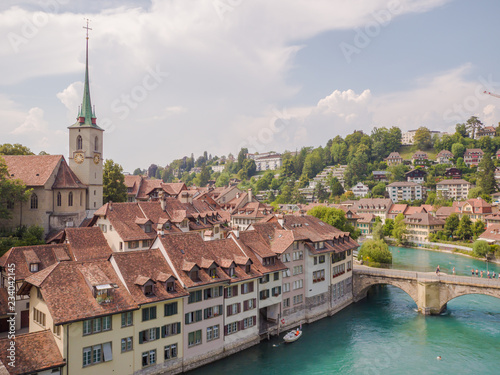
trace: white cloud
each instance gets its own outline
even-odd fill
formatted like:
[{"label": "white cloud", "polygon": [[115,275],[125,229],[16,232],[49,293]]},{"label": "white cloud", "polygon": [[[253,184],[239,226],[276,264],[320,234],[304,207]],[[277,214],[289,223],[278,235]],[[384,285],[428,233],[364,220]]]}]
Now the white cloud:
[{"label": "white cloud", "polygon": [[48,123],[44,119],[44,111],[37,107],[30,109],[23,123],[15,129],[11,131],[11,134],[20,135],[26,135],[36,133],[43,134],[47,132],[48,128]]},{"label": "white cloud", "polygon": [[[26,25],[34,22],[35,11],[16,7],[0,11],[0,34],[20,37],[16,46],[7,38],[0,39],[0,70],[10,74],[0,76],[0,85],[26,85],[40,79],[46,83],[44,96],[58,98],[67,109],[67,120],[60,120],[59,108],[44,106],[43,110],[51,118],[49,130],[63,129],[73,121],[81,101],[85,57],[82,25],[84,16],[91,18],[90,53],[90,72],[92,101],[98,114],[98,122],[107,119],[114,125],[105,132],[106,154],[129,169],[151,163],[164,163],[191,152],[199,154],[205,150],[220,154],[238,151],[235,146],[251,137],[260,137],[262,147],[270,147],[277,150],[321,142],[337,132],[346,133],[355,129],[369,129],[377,115],[371,107],[376,104],[374,93],[334,92],[316,108],[295,108],[284,129],[267,138],[274,115],[271,109],[294,98],[301,88],[289,83],[288,76],[296,55],[305,40],[330,30],[346,30],[372,22],[376,12],[386,10],[390,1],[384,0],[319,0],[314,2],[303,0],[244,0],[240,2],[221,1],[227,4],[236,4],[220,18],[211,0],[139,2],[137,7],[112,5],[120,3],[109,0],[100,10],[91,8],[92,15],[82,14],[83,2],[69,2],[57,12],[48,14],[45,22],[39,22],[29,35]],[[170,74],[137,105],[130,106],[126,117],[121,115],[112,104],[142,84],[148,68],[157,66]],[[399,0],[402,9],[397,15],[426,11],[445,4],[448,0]],[[135,141],[146,129],[156,135],[139,144]],[[124,153],[123,144],[135,144],[136,153]]]}]

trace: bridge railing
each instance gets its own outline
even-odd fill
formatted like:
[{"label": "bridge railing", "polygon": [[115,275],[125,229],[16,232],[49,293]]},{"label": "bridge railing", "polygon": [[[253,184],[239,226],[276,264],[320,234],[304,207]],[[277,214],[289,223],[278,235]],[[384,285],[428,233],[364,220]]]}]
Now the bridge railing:
[{"label": "bridge railing", "polygon": [[440,281],[449,283],[471,285],[486,286],[500,288],[500,279],[495,279],[482,278],[467,276],[460,276],[446,275],[442,274],[438,275],[433,272],[420,272],[390,269],[373,268],[365,266],[356,265],[353,270],[353,274],[360,274],[378,276],[387,276],[416,279],[418,281]]}]

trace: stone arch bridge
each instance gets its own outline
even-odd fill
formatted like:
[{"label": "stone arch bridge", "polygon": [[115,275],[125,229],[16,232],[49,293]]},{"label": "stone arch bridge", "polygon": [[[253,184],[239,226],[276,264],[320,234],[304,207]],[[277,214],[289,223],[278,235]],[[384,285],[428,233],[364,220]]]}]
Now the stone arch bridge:
[{"label": "stone arch bridge", "polygon": [[388,269],[380,269],[356,265],[353,270],[353,297],[356,302],[366,297],[368,291],[371,286],[383,284],[396,286],[406,292],[416,302],[419,312],[428,315],[432,315],[439,314],[445,310],[448,302],[457,297],[469,294],[482,294],[500,298],[500,280],[496,279],[442,275],[437,275],[431,272],[419,272]]}]

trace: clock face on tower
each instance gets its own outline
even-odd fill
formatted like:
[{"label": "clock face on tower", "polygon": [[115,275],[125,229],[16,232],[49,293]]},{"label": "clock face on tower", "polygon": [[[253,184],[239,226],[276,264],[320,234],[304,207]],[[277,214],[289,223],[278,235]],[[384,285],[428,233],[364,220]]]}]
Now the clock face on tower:
[{"label": "clock face on tower", "polygon": [[99,154],[95,154],[93,158],[93,160],[95,164],[99,164],[100,160],[100,156]]},{"label": "clock face on tower", "polygon": [[74,159],[77,164],[81,164],[84,160],[84,156],[83,153],[77,153],[74,155]]}]

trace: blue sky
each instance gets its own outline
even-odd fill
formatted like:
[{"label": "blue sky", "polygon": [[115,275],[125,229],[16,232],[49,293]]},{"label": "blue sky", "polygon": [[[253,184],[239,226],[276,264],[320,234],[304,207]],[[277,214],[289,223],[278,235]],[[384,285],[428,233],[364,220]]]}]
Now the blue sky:
[{"label": "blue sky", "polygon": [[338,134],[345,136],[356,128],[369,132],[376,126],[400,126],[404,131],[425,125],[434,130],[452,131],[455,124],[475,114],[487,125],[496,125],[500,120],[500,99],[481,94],[483,90],[500,92],[500,51],[495,43],[500,34],[499,1],[431,0],[287,0],[201,0],[139,1],[29,0],[23,2],[8,0],[0,4],[0,67],[3,73],[0,77],[0,143],[23,143],[37,153],[42,150],[55,154],[68,155],[67,126],[73,124],[81,101],[85,50],[84,18],[91,18],[90,51],[91,94],[100,126],[105,128],[105,158],[111,158],[129,171],[154,163],[162,165],[192,152],[199,155],[206,150],[213,155],[236,153],[242,146],[258,152],[293,150],[302,146],[319,146]]}]

